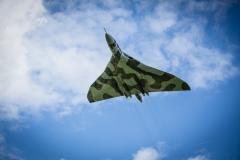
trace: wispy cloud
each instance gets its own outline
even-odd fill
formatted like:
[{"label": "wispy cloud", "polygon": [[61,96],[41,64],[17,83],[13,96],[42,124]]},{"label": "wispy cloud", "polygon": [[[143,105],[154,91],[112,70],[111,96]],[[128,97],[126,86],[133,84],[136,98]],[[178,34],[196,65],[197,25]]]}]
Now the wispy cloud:
[{"label": "wispy cloud", "polygon": [[0,144],[2,144],[3,143],[5,139],[3,135],[0,133]]},{"label": "wispy cloud", "polygon": [[[2,118],[17,119],[23,113],[36,114],[40,110],[50,110],[59,112],[63,115],[71,113],[71,107],[81,105],[86,103],[86,93],[89,86],[102,71],[110,58],[111,54],[106,45],[103,34],[103,27],[105,27],[116,37],[123,49],[149,65],[161,68],[176,74],[187,80],[193,89],[212,87],[216,82],[224,80],[234,75],[237,69],[232,63],[232,57],[231,53],[221,50],[216,46],[207,45],[204,41],[207,34],[205,30],[207,22],[204,18],[199,19],[189,16],[183,16],[178,7],[169,2],[160,2],[151,7],[151,3],[141,3],[136,0],[135,10],[128,9],[129,7],[122,3],[109,0],[102,2],[100,6],[93,2],[78,3],[74,4],[72,2],[67,5],[62,5],[66,8],[64,12],[49,13],[40,0],[34,1],[27,0],[22,2],[21,1],[0,1],[0,6],[1,26],[0,31],[1,35],[0,42],[1,49],[0,78],[0,113]],[[187,3],[186,10],[191,13],[196,7],[200,10],[206,6],[213,6],[208,8],[209,12],[216,13],[215,1],[211,5],[200,2],[195,1]],[[58,3],[47,1],[47,6],[60,7]],[[144,15],[136,15],[139,11],[144,11]],[[62,110],[63,106],[69,107]],[[175,4],[179,4],[183,1],[181,1]],[[147,12],[151,8],[151,12]]]},{"label": "wispy cloud", "polygon": [[209,160],[209,158],[208,158],[204,155],[196,155],[198,156],[188,158],[187,160]]},{"label": "wispy cloud", "polygon": [[0,159],[3,160],[24,160],[21,155],[21,154],[20,150],[19,150],[15,148],[10,148],[10,150],[8,146],[8,149],[5,145],[5,138],[1,132],[0,134]]}]

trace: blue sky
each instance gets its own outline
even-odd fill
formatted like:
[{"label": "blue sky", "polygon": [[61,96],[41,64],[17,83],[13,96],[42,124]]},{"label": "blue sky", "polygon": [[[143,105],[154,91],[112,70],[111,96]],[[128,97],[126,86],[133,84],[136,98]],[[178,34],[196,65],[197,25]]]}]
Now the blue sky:
[{"label": "blue sky", "polygon": [[[1,32],[0,43],[0,73],[0,159],[13,160],[159,160],[235,160],[240,159],[239,149],[240,145],[240,104],[239,100],[240,90],[239,80],[240,8],[240,1],[188,1],[184,0],[172,1],[116,1],[110,0],[100,1],[80,1],[76,0],[68,1],[42,0],[10,1],[5,0],[0,2]],[[111,53],[105,41],[103,26],[114,37],[125,52],[146,64],[174,74],[187,81],[193,89],[189,92],[167,93],[153,93],[148,97],[144,97],[143,103],[139,103],[135,98],[129,99],[121,97],[97,103],[89,104],[86,98],[86,94],[89,86],[101,73],[110,59]]]}]

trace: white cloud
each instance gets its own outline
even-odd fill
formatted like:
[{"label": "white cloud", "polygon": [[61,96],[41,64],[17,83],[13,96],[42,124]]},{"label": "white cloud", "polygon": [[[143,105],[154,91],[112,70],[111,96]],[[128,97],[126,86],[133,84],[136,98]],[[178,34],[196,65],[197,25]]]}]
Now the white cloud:
[{"label": "white cloud", "polygon": [[161,141],[159,142],[153,147],[148,147],[140,148],[140,149],[136,151],[137,152],[133,154],[133,160],[160,160],[164,159],[167,155],[166,147],[167,149],[167,147],[165,142]]},{"label": "white cloud", "polygon": [[[128,23],[128,27],[123,27],[115,29],[123,39],[126,35],[135,31],[136,26],[134,22],[128,19],[129,12],[124,9],[118,8],[107,11],[100,9],[95,6],[90,7],[78,12],[75,12],[68,16],[60,13],[55,15],[48,15],[45,11],[40,0],[35,2],[29,1],[19,2],[1,1],[1,11],[0,13],[2,21],[1,31],[1,57],[0,70],[1,74],[0,81],[0,101],[1,105],[0,110],[1,118],[18,119],[20,113],[27,111],[29,114],[36,113],[40,110],[55,110],[61,105],[67,104],[68,106],[77,105],[86,101],[86,93],[89,86],[103,70],[111,54],[104,42],[104,37],[98,33],[103,32],[103,26],[110,28],[110,24],[117,26],[123,26]],[[14,12],[8,10],[14,5]],[[11,15],[5,17],[6,13]],[[66,109],[64,109],[64,116],[66,113]],[[119,17],[115,20],[114,21],[114,17]]]},{"label": "white cloud", "polygon": [[196,155],[198,156],[188,158],[187,160],[208,160],[210,159],[203,155]]},{"label": "white cloud", "polygon": [[[122,3],[109,0],[102,3],[107,7],[104,9],[92,3],[82,3],[78,10],[70,9],[75,5],[70,5],[67,13],[60,12],[53,14],[47,13],[40,0],[34,2],[30,0],[22,1],[10,1],[4,0],[0,2],[0,15],[1,19],[0,34],[0,110],[1,118],[16,119],[20,117],[21,113],[36,114],[41,110],[50,110],[58,112],[60,117],[67,115],[72,113],[71,109],[86,102],[86,93],[89,86],[103,70],[109,59],[111,54],[105,42],[103,34],[103,27],[106,27],[109,32],[114,35],[124,49],[137,58],[153,66],[161,68],[181,76],[189,82],[192,88],[204,88],[211,87],[217,81],[221,81],[226,79],[234,74],[236,70],[232,63],[232,57],[230,53],[226,53],[213,47],[209,47],[204,44],[205,30],[205,21],[199,21],[185,17],[181,18],[177,9],[168,2],[160,2],[152,12],[143,12],[146,14],[136,20],[133,11],[126,9]],[[199,4],[189,3],[189,10],[200,5],[200,9],[205,4]],[[144,3],[139,4],[137,10],[145,10]],[[168,30],[172,32],[171,37],[168,33]]]},{"label": "white cloud", "polygon": [[[137,152],[133,154],[133,160],[162,160],[166,159],[167,155],[166,145],[165,142],[159,142],[157,145],[157,147],[148,147],[142,148],[136,151]],[[193,156],[186,159],[187,160],[210,160],[209,156],[208,156],[205,154],[198,154],[200,155]]]},{"label": "white cloud", "polygon": [[158,5],[155,9],[154,14],[150,15],[151,16],[146,16],[145,20],[144,20],[147,26],[149,26],[151,31],[153,31],[155,33],[161,33],[167,30],[175,25],[177,21],[177,16],[175,12],[171,10],[168,4],[167,3],[163,3],[163,5]]},{"label": "white cloud", "polygon": [[157,150],[151,147],[146,147],[148,148],[143,148],[139,150],[138,150],[136,154],[134,154],[133,159],[134,160],[161,160],[161,156]]},{"label": "white cloud", "polygon": [[236,73],[237,69],[232,63],[232,58],[231,54],[225,53],[215,48],[209,48],[204,45],[201,37],[204,37],[204,33],[196,25],[192,25],[189,30],[185,32],[181,32],[175,35],[166,46],[166,48],[169,54],[172,54],[185,69],[189,69],[185,71],[184,75],[187,75],[192,88],[208,88],[213,86],[211,85],[218,81],[224,80],[229,77]]},{"label": "white cloud", "polygon": [[[29,109],[35,110],[37,106],[42,105],[48,105],[60,97],[57,94],[53,93],[49,90],[45,89],[38,85],[31,79],[30,75],[31,69],[28,64],[28,48],[24,44],[24,35],[31,30],[37,26],[36,21],[40,15],[44,12],[44,8],[41,4],[41,1],[28,1],[21,2],[17,1],[1,1],[0,10],[1,22],[0,35],[1,33],[0,44],[1,48],[0,61],[0,73],[1,71],[0,80],[0,103],[1,101],[0,113],[4,113],[2,115],[7,115],[12,118],[16,118],[17,112],[23,109],[23,107],[32,106]],[[21,103],[21,107],[15,107],[16,105],[20,106]],[[5,108],[6,105],[9,108]]]}]

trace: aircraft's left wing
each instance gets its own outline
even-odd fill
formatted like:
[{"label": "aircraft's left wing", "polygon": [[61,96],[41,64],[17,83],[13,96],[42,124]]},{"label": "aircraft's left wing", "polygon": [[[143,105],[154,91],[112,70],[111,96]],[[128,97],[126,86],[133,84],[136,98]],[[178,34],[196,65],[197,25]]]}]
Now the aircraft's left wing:
[{"label": "aircraft's left wing", "polygon": [[[139,80],[138,80],[142,87],[143,88],[148,92],[168,91],[177,91],[190,90],[190,88],[188,84],[184,81],[176,76],[166,72],[157,69],[149,66],[145,65],[137,60],[129,56],[125,53],[125,56],[129,58],[124,66],[125,67],[125,71],[129,71],[124,73],[125,77],[133,77],[137,75]],[[139,85],[136,85],[136,86],[132,88],[138,88],[137,90],[139,90]]]},{"label": "aircraft's left wing", "polygon": [[113,79],[112,75],[114,68],[112,63],[112,59],[111,59],[103,73],[99,76],[97,80],[91,85],[87,95],[89,102],[94,102],[99,101],[116,97],[121,96],[122,96],[122,94],[117,85],[117,83],[115,79]]}]

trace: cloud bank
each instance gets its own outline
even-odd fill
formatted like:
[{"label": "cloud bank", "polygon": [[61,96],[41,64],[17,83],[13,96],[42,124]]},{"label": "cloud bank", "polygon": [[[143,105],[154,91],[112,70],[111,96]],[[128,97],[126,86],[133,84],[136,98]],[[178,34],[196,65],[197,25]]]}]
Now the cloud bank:
[{"label": "cloud bank", "polygon": [[[106,27],[111,34],[117,39],[120,45],[126,52],[152,66],[157,67],[175,74],[187,80],[193,89],[206,88],[210,88],[214,86],[216,82],[225,80],[233,76],[236,72],[237,68],[233,65],[231,53],[221,50],[217,47],[205,42],[207,21],[204,17],[199,19],[189,16],[183,16],[177,6],[185,1],[179,1],[174,6],[169,2],[162,2],[152,5],[151,3],[136,1],[132,10],[130,5],[119,2],[109,0],[103,1],[100,5],[95,2],[89,2],[77,3],[74,1],[61,5],[60,3],[49,1],[42,2],[41,0],[33,1],[29,0],[23,1],[10,1],[4,0],[0,2],[0,18],[1,16],[0,39],[0,112],[1,118],[10,119],[17,119],[23,114],[36,114],[40,111],[44,110],[65,113],[71,113],[72,106],[80,106],[86,103],[86,95],[88,87],[103,70],[111,55],[110,51],[105,43],[103,27]],[[197,9],[201,12],[203,10],[216,15],[216,19],[220,14],[217,8],[225,7],[219,2],[206,3],[193,1],[186,4],[185,9],[188,14]],[[61,6],[66,6],[63,10],[56,12],[48,8],[61,8]]]}]

